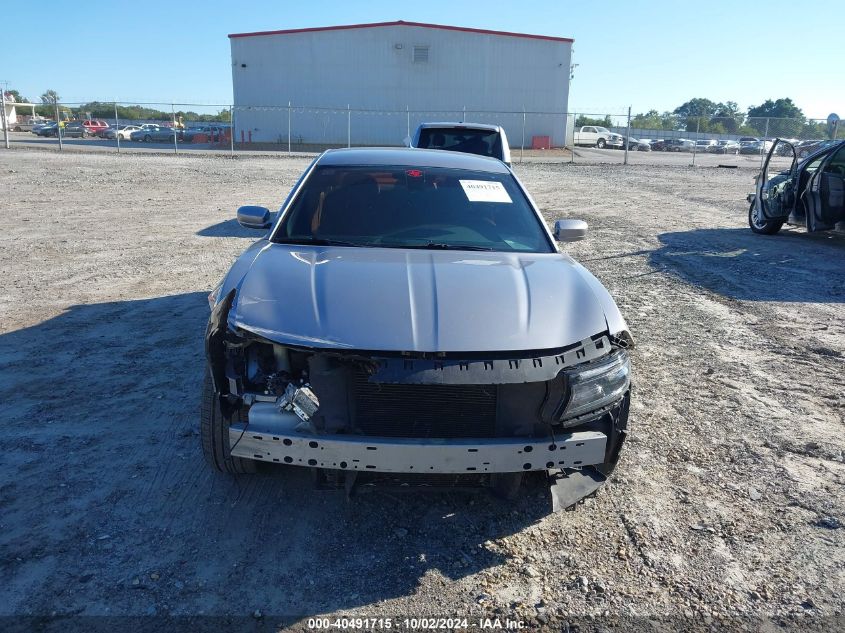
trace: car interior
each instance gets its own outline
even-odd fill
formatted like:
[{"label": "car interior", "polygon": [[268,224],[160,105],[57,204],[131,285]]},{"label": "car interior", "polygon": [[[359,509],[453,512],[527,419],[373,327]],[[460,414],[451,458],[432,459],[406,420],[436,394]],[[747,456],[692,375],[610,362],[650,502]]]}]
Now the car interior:
[{"label": "car interior", "polygon": [[306,187],[295,202],[281,230],[282,238],[355,240],[369,244],[403,244],[412,245],[427,241],[457,243],[489,248],[493,250],[548,251],[548,244],[533,213],[519,190],[505,179],[499,180],[512,202],[470,201],[461,183],[462,179],[492,180],[488,174],[469,172],[453,175],[449,169],[413,169],[397,167],[374,170],[325,168],[312,176],[311,186]]}]

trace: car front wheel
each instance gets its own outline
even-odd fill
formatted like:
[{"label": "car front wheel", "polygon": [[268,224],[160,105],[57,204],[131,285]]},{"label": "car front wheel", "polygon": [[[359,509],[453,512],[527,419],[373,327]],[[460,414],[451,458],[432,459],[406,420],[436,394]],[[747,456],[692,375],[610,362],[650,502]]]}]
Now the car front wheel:
[{"label": "car front wheel", "polygon": [[231,447],[229,441],[229,422],[223,415],[220,408],[219,398],[215,392],[210,374],[206,371],[202,392],[200,431],[202,450],[205,457],[209,464],[219,471],[232,474],[244,474],[256,472],[256,461],[231,456]]},{"label": "car front wheel", "polygon": [[762,211],[756,208],[757,206],[755,202],[752,202],[749,209],[749,226],[754,233],[768,235],[776,234],[781,228],[784,223],[784,220],[771,220],[764,218]]},{"label": "car front wheel", "polygon": [[605,148],[606,144],[605,140],[603,139],[599,139],[596,144],[596,147],[600,149],[601,149]]}]

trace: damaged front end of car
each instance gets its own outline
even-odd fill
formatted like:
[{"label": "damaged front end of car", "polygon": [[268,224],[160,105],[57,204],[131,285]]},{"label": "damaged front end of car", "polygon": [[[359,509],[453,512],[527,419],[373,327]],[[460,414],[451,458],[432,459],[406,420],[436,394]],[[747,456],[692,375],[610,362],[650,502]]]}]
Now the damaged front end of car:
[{"label": "damaged front end of car", "polygon": [[349,492],[362,482],[381,478],[412,486],[415,479],[430,485],[436,478],[459,485],[467,481],[514,494],[525,472],[546,471],[551,479],[554,509],[566,508],[597,489],[615,466],[626,434],[630,388],[629,336],[600,333],[562,349],[521,352],[386,352],[284,345],[229,322],[228,315],[236,294],[234,289],[214,305],[206,337],[206,350],[215,394],[227,429],[230,458],[315,468],[321,481],[345,485]]}]

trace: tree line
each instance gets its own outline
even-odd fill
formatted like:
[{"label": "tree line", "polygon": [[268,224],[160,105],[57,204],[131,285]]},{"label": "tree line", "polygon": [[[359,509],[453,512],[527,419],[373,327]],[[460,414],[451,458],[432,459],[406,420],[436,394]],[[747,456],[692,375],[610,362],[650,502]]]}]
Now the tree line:
[{"label": "tree line", "polygon": [[[826,138],[831,132],[826,122],[809,120],[790,98],[769,99],[757,106],[750,106],[745,113],[740,110],[737,103],[732,101],[715,102],[706,98],[693,98],[671,111],[658,112],[654,109],[631,117],[631,128],[755,136],[814,138]],[[575,126],[591,125],[612,126],[611,117],[597,118],[578,116]]]},{"label": "tree line", "polygon": [[[36,114],[48,118],[55,118],[57,105],[60,111],[74,118],[112,119],[115,115],[115,107],[113,103],[93,101],[72,107],[60,104],[61,98],[55,90],[47,90],[39,97],[40,105],[35,107]],[[229,122],[230,114],[228,109],[222,109],[215,114],[202,114],[189,110],[166,111],[139,105],[117,105],[117,117],[122,120],[172,120],[181,118],[185,121],[198,122]],[[7,90],[6,94],[12,96],[16,102],[33,103],[24,97],[16,90]]]}]

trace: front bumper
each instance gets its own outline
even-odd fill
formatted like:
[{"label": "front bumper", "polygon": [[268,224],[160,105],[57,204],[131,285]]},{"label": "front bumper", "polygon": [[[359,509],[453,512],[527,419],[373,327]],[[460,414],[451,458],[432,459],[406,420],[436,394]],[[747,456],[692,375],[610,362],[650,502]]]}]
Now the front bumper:
[{"label": "front bumper", "polygon": [[392,438],[337,434],[317,434],[310,432],[295,414],[281,411],[272,403],[257,402],[249,410],[249,423],[230,425],[229,436],[232,456],[299,466],[356,471],[403,473],[446,473],[450,474],[514,472],[572,468],[601,464],[605,461],[608,436],[598,431],[582,431],[541,438],[524,438],[504,437],[477,439]]}]

